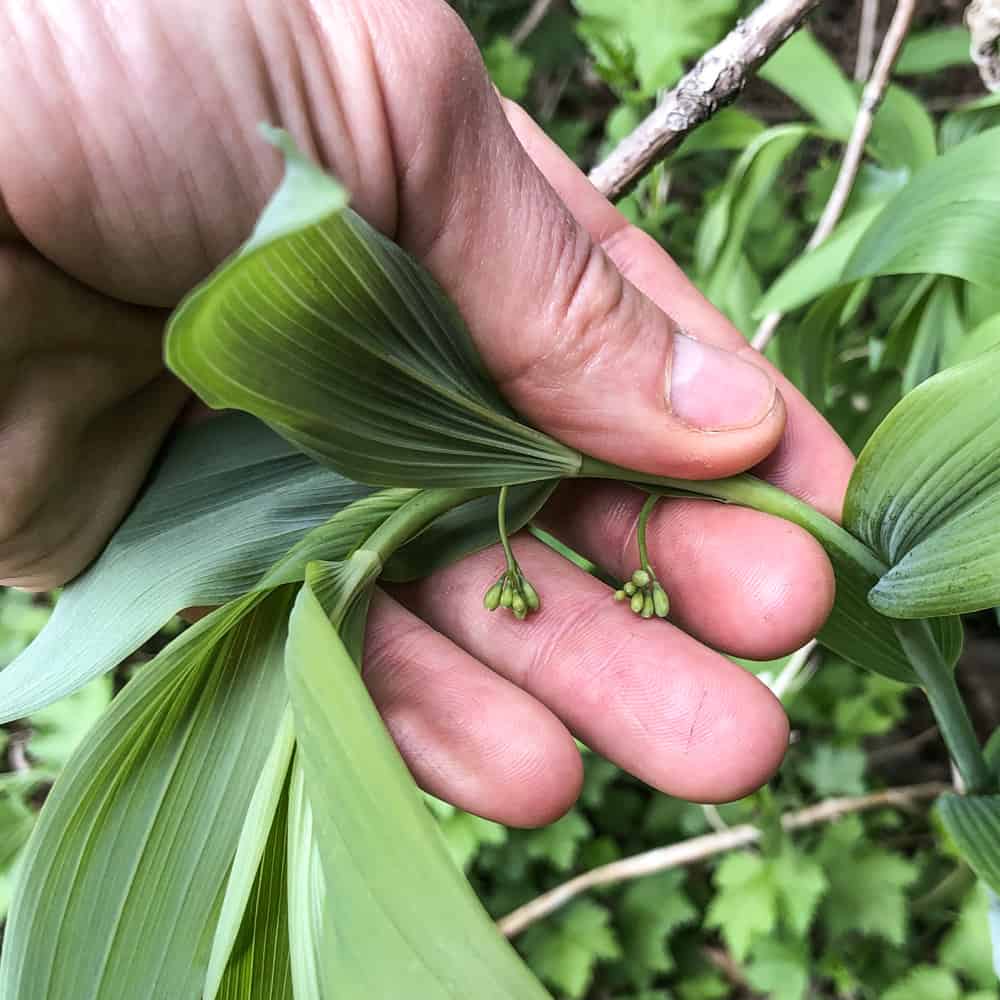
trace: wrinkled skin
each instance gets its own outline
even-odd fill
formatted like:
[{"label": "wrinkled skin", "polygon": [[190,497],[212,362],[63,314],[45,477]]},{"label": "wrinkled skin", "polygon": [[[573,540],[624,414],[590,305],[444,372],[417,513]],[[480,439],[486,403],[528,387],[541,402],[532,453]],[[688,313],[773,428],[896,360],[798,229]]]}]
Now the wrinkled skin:
[{"label": "wrinkled skin", "polygon": [[[162,328],[169,309],[244,239],[281,172],[278,155],[256,137],[259,120],[281,124],[349,186],[357,210],[417,256],[457,302],[493,375],[514,406],[542,429],[603,459],[666,475],[705,478],[754,468],[836,517],[851,466],[851,455],[821,418],[694,288],[660,247],[627,223],[521,110],[495,96],[466,29],[440,0],[128,0],[4,0],[0,5],[0,317],[0,583],[46,589],[70,579],[92,560],[128,508],[166,432],[192,405],[186,391],[161,367]],[[822,624],[833,598],[832,572],[816,542],[791,525],[761,514],[704,502],[671,500],[660,503],[650,524],[651,555],[672,600],[672,624],[637,621],[605,589],[527,536],[514,543],[524,570],[542,593],[543,609],[524,623],[482,610],[482,595],[503,565],[495,548],[373,602],[364,674],[370,690],[414,774],[426,789],[465,808],[511,824],[542,824],[567,809],[579,791],[582,766],[571,733],[647,782],[671,794],[705,801],[740,797],[766,779],[783,756],[788,727],[780,706],[764,687],[714,650],[765,659],[798,647]],[[624,486],[575,483],[560,489],[541,520],[567,543],[619,574],[637,566],[634,529],[641,497]]]}]

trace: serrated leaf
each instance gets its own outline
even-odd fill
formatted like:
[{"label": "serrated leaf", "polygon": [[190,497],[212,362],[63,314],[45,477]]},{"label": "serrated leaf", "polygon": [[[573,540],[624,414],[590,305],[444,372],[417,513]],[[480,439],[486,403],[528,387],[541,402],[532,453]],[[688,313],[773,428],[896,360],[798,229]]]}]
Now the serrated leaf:
[{"label": "serrated leaf", "polygon": [[714,878],[716,893],[706,913],[705,926],[719,929],[729,951],[737,962],[744,962],[754,941],[771,933],[777,926],[779,915],[779,903],[777,893],[765,860],[757,854],[746,850],[727,855],[717,867]]},{"label": "serrated leaf", "polygon": [[581,899],[573,902],[548,922],[531,927],[521,938],[521,947],[535,973],[573,999],[583,997],[598,962],[619,958],[621,951],[610,925],[610,914],[606,908],[590,900]]},{"label": "serrated leaf", "polygon": [[917,387],[896,406],[869,441],[859,459],[847,491],[843,524],[873,549],[890,567],[869,594],[869,601],[880,614],[911,618],[969,612],[1000,604],[1000,550],[983,542],[992,535],[1000,509],[1000,466],[994,461],[1000,442],[1000,420],[992,403],[992,389],[1000,375],[1000,352],[992,352],[976,360],[942,372]]},{"label": "serrated leaf", "polygon": [[817,796],[823,798],[839,795],[859,795],[865,792],[864,776],[867,765],[867,754],[858,746],[837,746],[827,743],[822,743],[815,747],[810,756],[799,768],[800,773],[812,786]]},{"label": "serrated leaf", "polygon": [[[316,994],[307,989],[303,996],[390,996],[512,998],[540,998],[547,995],[495,927],[452,860],[436,825],[373,705],[354,663],[308,584],[300,592],[290,620],[286,666],[304,780],[325,887],[314,972],[321,987]],[[300,971],[293,965],[298,996]]]},{"label": "serrated leaf", "polygon": [[985,888],[980,882],[970,892],[964,902],[958,916],[942,940],[939,949],[939,958],[941,964],[966,977],[978,986],[988,989],[992,987],[994,1000],[996,995],[997,974],[994,969],[989,924],[989,898]]},{"label": "serrated leaf", "polygon": [[757,992],[771,1000],[801,1000],[808,988],[810,979],[810,956],[807,947],[803,944],[771,939],[762,941],[755,947],[746,971],[747,981]]},{"label": "serrated leaf", "polygon": [[535,860],[545,860],[559,871],[567,871],[572,867],[581,842],[591,835],[592,829],[589,823],[579,811],[573,809],[554,822],[537,830],[529,832],[525,837],[524,842],[527,856]]},{"label": "serrated leaf", "polygon": [[978,795],[963,797],[946,793],[937,801],[936,810],[944,826],[955,842],[962,856],[983,882],[996,893],[1000,893],[1000,795]]},{"label": "serrated leaf", "polygon": [[150,482],[95,564],[65,588],[39,638],[0,674],[0,722],[23,717],[78,690],[89,681],[113,669],[184,607],[221,605],[247,592],[286,550],[348,503],[372,492],[312,463],[257,420],[240,414],[226,414],[179,431],[166,448]]},{"label": "serrated leaf", "polygon": [[961,1000],[962,992],[958,981],[950,971],[926,965],[922,965],[914,968],[901,980],[884,992],[881,1000]]},{"label": "serrated leaf", "polygon": [[905,890],[916,881],[919,875],[919,867],[900,855],[866,843],[862,836],[863,828],[856,817],[833,825],[825,831],[817,855],[823,866],[830,886],[821,906],[821,919],[831,937],[855,933],[883,938],[893,944],[902,945],[905,940],[909,906]]},{"label": "serrated leaf", "polygon": [[673,870],[634,881],[625,890],[616,911],[616,926],[619,932],[624,968],[634,986],[645,988],[650,985],[655,976],[669,973],[674,969],[675,963],[668,946],[668,939],[676,930],[693,922],[697,917],[699,912],[682,888],[686,878],[686,872]]},{"label": "serrated leaf", "polygon": [[168,996],[173,1000],[198,1000],[201,996],[214,926],[245,813],[286,703],[281,661],[290,594],[283,590],[265,597],[256,595],[219,609],[182,634],[128,684],[97,729],[86,738],[49,795],[24,860],[0,962],[0,996],[74,1000],[120,1000],[124,997]]},{"label": "serrated leaf", "polygon": [[31,733],[28,743],[30,754],[39,765],[56,773],[63,768],[79,744],[97,722],[112,701],[113,687],[111,676],[104,676],[95,679],[71,695],[32,714],[31,719]]},{"label": "serrated leaf", "polygon": [[382,236],[335,196],[341,186],[291,147],[285,136],[279,140],[286,157],[286,175],[264,216],[283,219],[278,236],[256,239],[193,292],[170,318],[165,349],[169,366],[212,407],[243,409],[260,417],[303,451],[357,481],[383,486],[466,487],[511,485],[571,475],[580,468],[580,455],[520,421],[491,382],[459,314],[426,271],[399,247]]},{"label": "serrated leaf", "polygon": [[483,59],[493,83],[504,96],[512,100],[519,101],[525,96],[534,68],[533,59],[517,48],[509,38],[497,35],[483,51]]},{"label": "serrated leaf", "polygon": [[482,847],[487,845],[498,846],[506,842],[508,833],[507,828],[497,823],[453,807],[444,812],[436,813],[439,829],[443,835],[455,864],[461,869],[466,870],[473,862]]}]

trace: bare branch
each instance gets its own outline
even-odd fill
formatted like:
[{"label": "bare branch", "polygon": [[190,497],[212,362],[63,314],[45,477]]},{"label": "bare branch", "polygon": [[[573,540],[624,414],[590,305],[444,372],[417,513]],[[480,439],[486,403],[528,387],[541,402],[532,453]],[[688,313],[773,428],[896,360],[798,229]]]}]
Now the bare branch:
[{"label": "bare branch", "polygon": [[659,103],[655,110],[600,163],[590,172],[590,181],[609,199],[619,198],[650,169],[672,151],[695,128],[737,97],[757,68],[789,37],[821,0],[765,0],[702,58]]},{"label": "bare branch", "polygon": [[[827,239],[842,215],[859,172],[865,148],[871,132],[875,116],[887,89],[892,68],[897,58],[910,26],[917,0],[898,0],[895,10],[870,78],[864,89],[858,113],[853,126],[833,189],[815,229],[806,246],[806,252],[814,249]],[[773,336],[782,318],[782,312],[772,312],[765,317],[752,339],[752,347],[762,351]]]},{"label": "bare branch", "polygon": [[854,74],[854,80],[861,82],[867,80],[871,74],[874,57],[878,16],[879,12],[879,0],[863,0],[860,18],[857,53]]},{"label": "bare branch", "polygon": [[972,37],[971,55],[979,70],[980,76],[986,88],[992,91],[1000,91],[1000,0],[972,0],[965,12],[965,19]]},{"label": "bare branch", "polygon": [[511,34],[511,40],[515,46],[520,46],[534,31],[545,17],[553,4],[554,0],[534,0],[533,4],[524,17]]},{"label": "bare branch", "polygon": [[[590,870],[545,893],[501,919],[497,926],[506,937],[513,937],[566,904],[577,896],[596,887],[635,879],[678,867],[689,865],[758,842],[763,834],[757,827],[747,824],[690,839],[616,861]],[[833,798],[782,817],[782,827],[787,831],[794,831],[834,821],[851,814],[886,807],[909,810],[918,802],[936,797],[951,790],[951,785],[936,782],[896,788],[857,797]]]}]

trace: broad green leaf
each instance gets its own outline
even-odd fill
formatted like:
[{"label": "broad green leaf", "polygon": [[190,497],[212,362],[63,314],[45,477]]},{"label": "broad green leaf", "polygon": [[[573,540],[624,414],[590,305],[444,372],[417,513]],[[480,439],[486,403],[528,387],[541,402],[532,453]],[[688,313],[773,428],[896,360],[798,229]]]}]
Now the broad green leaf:
[{"label": "broad green leaf", "polygon": [[821,296],[808,311],[795,329],[784,332],[777,340],[781,369],[821,412],[826,405],[828,394],[832,385],[837,335],[841,325],[841,318],[850,293],[849,289],[835,289]]},{"label": "broad green leaf", "polygon": [[721,110],[690,134],[670,157],[669,164],[674,164],[690,156],[702,153],[723,150],[742,150],[753,142],[766,128],[761,120],[737,108],[730,107]]},{"label": "broad green leaf", "polygon": [[36,641],[0,674],[0,722],[23,717],[81,688],[84,684],[114,668],[183,608],[224,604],[251,589],[264,572],[296,542],[338,510],[371,491],[316,465],[255,419],[239,414],[227,414],[182,430],[172,440],[142,496],[93,566],[64,589],[50,620]]},{"label": "broad green leaf", "polygon": [[[497,518],[497,495],[492,494],[463,504],[440,517],[413,539],[394,553],[385,566],[382,578],[395,582],[406,582],[422,577],[499,541]],[[554,492],[558,480],[515,486],[509,492],[506,509],[508,530],[513,533],[522,529],[538,513]]]},{"label": "broad green leaf", "polygon": [[35,825],[36,817],[27,800],[31,789],[19,782],[3,781],[0,785],[0,922],[6,917],[11,899],[12,882],[24,853],[24,849]]},{"label": "broad green leaf", "polygon": [[290,595],[287,588],[265,597],[255,594],[216,611],[182,634],[132,680],[75,754],[47,800],[23,863],[0,963],[0,996],[7,1000],[35,997],[57,1000],[101,1000],[161,996],[177,1000],[200,1000],[216,921],[246,812],[287,703],[281,663]]},{"label": "broad green leaf", "polygon": [[242,924],[233,946],[228,965],[215,1000],[293,1000],[289,948],[287,882],[287,809],[288,791],[286,782],[274,819],[246,908]]},{"label": "broad green leaf", "polygon": [[942,361],[942,367],[951,367],[975,359],[988,352],[1000,347],[1000,314],[997,314],[974,328],[960,338],[954,340],[946,347]]},{"label": "broad green leaf", "polygon": [[305,781],[300,754],[295,756],[292,766],[288,803],[287,833],[288,841],[287,873],[288,928],[290,961],[295,1000],[326,1000],[337,995],[336,984],[332,984],[329,993],[323,994],[321,976],[323,947],[322,938],[327,890],[316,840],[311,807],[305,791]]},{"label": "broad green leaf", "polygon": [[883,274],[924,273],[946,274],[987,285],[1000,284],[1000,176],[994,166],[1000,154],[1000,129],[991,129],[944,153],[915,174],[911,182],[891,200],[874,224],[868,228],[846,265],[839,280],[848,281]]},{"label": "broad green leaf", "polygon": [[[281,883],[283,897],[285,847],[284,828],[287,803],[283,801],[294,744],[291,710],[287,709],[250,801],[237,846],[217,923],[205,981],[204,1000],[215,1000],[225,979],[245,980],[254,986],[255,966],[265,957],[255,955],[253,947],[247,946],[248,955],[233,956],[241,933],[249,921],[252,930],[254,916],[250,908],[251,899],[273,911],[272,902],[266,897],[262,883],[262,862],[280,826]],[[265,931],[270,922],[264,920],[260,929]],[[234,964],[240,966],[241,972],[230,971]],[[277,908],[284,912],[284,904]],[[281,813],[280,824],[276,818]]]},{"label": "broad green leaf", "polygon": [[887,90],[875,117],[868,145],[869,152],[886,169],[900,168],[915,171],[934,159],[937,154],[936,130],[934,121],[920,100],[908,91],[892,84]]},{"label": "broad green leaf", "polygon": [[773,940],[762,940],[755,948],[746,972],[748,984],[761,995],[771,1000],[801,1000],[806,995],[810,980],[811,958],[807,944],[800,942]]},{"label": "broad green leaf", "polygon": [[1000,510],[1000,466],[995,460],[1000,443],[1000,426],[992,393],[1000,374],[1000,352],[991,352],[978,359],[939,373],[908,394],[881,424],[861,454],[846,495],[843,523],[890,566],[868,598],[878,612],[903,619],[969,612],[1000,604],[1000,552],[986,541],[993,535]]},{"label": "broad green leaf", "polygon": [[968,29],[962,26],[948,26],[929,29],[913,33],[907,38],[894,68],[895,74],[904,76],[930,74],[954,66],[970,65],[971,61],[970,53],[971,41]]},{"label": "broad green leaf", "polygon": [[983,882],[995,893],[1000,893],[1000,795],[978,795],[963,797],[947,793],[937,801],[936,810],[945,828],[954,841],[964,859]]},{"label": "broad green leaf", "polygon": [[858,98],[853,87],[833,58],[806,28],[793,34],[761,68],[759,76],[782,91],[813,117],[818,124],[834,138],[844,140],[850,135],[858,109]]},{"label": "broad green leaf", "polygon": [[358,670],[308,584],[301,589],[290,622],[286,667],[307,793],[326,887],[316,973],[324,989],[320,996],[418,996],[422,998],[532,998],[546,995],[494,926],[457,867],[367,693]]},{"label": "broad green leaf", "polygon": [[882,1000],[962,1000],[962,993],[958,980],[950,971],[928,965],[921,965],[914,968],[902,979],[882,994]]},{"label": "broad green leaf", "polygon": [[755,308],[754,316],[761,317],[772,311],[789,311],[802,305],[838,285],[844,267],[866,232],[883,210],[884,205],[877,204],[850,215],[839,224],[823,244],[794,261],[773,283]]},{"label": "broad green leaf", "polygon": [[[340,186],[289,146],[285,138],[286,175],[265,215],[282,234],[269,240],[255,239],[187,298],[170,320],[166,348],[168,364],[212,407],[245,409],[264,420],[301,450],[359,482],[388,486],[495,486],[563,477],[579,470],[580,456],[519,420],[490,381],[459,314],[422,266],[335,199]],[[291,221],[277,227],[279,207]]]},{"label": "broad green leaf", "polygon": [[992,94],[960,106],[944,117],[941,124],[939,138],[941,149],[947,150],[986,130],[1000,125],[1000,94]]}]

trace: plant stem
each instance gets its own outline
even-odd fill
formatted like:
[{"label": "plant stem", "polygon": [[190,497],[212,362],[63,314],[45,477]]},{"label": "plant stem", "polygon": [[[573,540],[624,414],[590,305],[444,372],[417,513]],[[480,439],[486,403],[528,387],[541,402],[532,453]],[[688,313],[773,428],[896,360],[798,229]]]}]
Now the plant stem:
[{"label": "plant stem", "polygon": [[374,553],[384,565],[395,551],[418,534],[440,516],[457,506],[493,492],[493,488],[436,488],[424,490],[394,512],[361,544],[360,548]]},{"label": "plant stem", "polygon": [[502,486],[499,492],[497,514],[499,539],[504,552],[509,570],[516,570],[518,565],[511,548],[508,535],[506,520],[506,508],[509,486]]},{"label": "plant stem", "polygon": [[637,541],[641,568],[646,571],[652,573],[648,555],[646,534],[649,517],[660,498],[657,494],[651,493],[643,504],[639,515],[637,527]]},{"label": "plant stem", "polygon": [[734,503],[780,517],[801,526],[828,549],[839,553],[878,579],[888,568],[861,542],[843,528],[804,502],[765,482],[747,474],[716,480],[682,480],[629,470],[588,456],[583,456],[579,476],[585,478],[602,478],[662,487],[672,491]]},{"label": "plant stem", "polygon": [[996,783],[979,743],[965,704],[958,689],[954,673],[944,661],[925,620],[896,620],[892,622],[896,633],[925,691],[943,739],[970,794],[992,791]]}]

